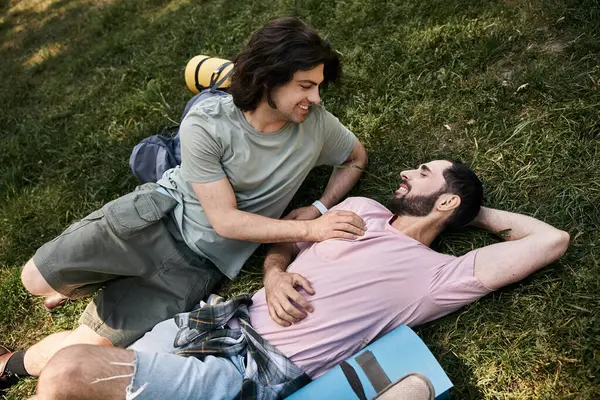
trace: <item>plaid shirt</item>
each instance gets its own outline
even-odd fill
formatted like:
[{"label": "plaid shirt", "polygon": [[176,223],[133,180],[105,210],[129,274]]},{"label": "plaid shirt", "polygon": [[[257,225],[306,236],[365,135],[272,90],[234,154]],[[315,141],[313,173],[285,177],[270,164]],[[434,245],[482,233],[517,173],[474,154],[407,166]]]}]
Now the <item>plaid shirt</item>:
[{"label": "plaid shirt", "polygon": [[[237,355],[246,355],[246,367],[242,387],[235,399],[242,400],[260,399],[267,400],[284,398],[310,382],[310,378],[304,372],[272,345],[260,336],[251,326],[248,308],[252,303],[250,295],[243,294],[225,302],[219,297],[211,295],[209,303],[191,312],[176,315],[175,321],[180,328],[173,345],[178,348],[177,354],[185,357],[192,356],[201,359],[209,355],[227,357]],[[238,318],[241,329],[232,329],[226,324],[233,318]]]}]

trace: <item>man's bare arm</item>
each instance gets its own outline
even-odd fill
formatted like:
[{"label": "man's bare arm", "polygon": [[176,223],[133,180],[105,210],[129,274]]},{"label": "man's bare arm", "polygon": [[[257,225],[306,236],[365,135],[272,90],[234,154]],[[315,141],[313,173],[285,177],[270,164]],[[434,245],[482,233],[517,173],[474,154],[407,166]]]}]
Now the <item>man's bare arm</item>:
[{"label": "man's bare arm", "polygon": [[[354,148],[342,166],[335,167],[331,175],[327,185],[322,195],[319,200],[325,207],[330,208],[339,203],[342,198],[349,192],[359,179],[367,163],[367,156],[366,151],[360,141],[356,140]],[[316,218],[321,215],[319,211],[314,205],[300,208],[291,211],[284,219],[308,220]]]},{"label": "man's bare arm", "polygon": [[475,276],[486,286],[495,289],[518,281],[559,258],[567,249],[570,238],[568,233],[534,218],[519,214],[483,207],[471,225],[500,235],[507,241],[484,247],[479,250],[475,262]]},{"label": "man's bare arm", "polygon": [[363,145],[357,140],[353,149],[348,158],[341,167],[335,167],[331,175],[327,185],[320,199],[320,200],[328,209],[335,205],[349,192],[359,179],[367,163],[367,155]]},{"label": "man's bare arm", "polygon": [[[298,253],[300,249],[293,243],[280,243],[272,246],[265,259],[264,266],[264,276],[265,292],[270,316],[277,323],[283,326],[287,326],[304,318],[308,315],[305,311],[312,312],[313,308],[310,304],[296,289],[297,285],[301,287],[308,293],[312,295],[315,293],[310,283],[300,274],[286,272],[286,270]],[[300,310],[290,302],[293,301],[301,307]]]},{"label": "man's bare arm", "polygon": [[263,243],[295,242],[310,241],[318,242],[332,238],[339,238],[354,239],[364,233],[365,225],[363,220],[354,213],[347,211],[335,211],[327,214],[315,220],[306,221],[284,220],[273,219],[255,214],[238,210],[235,195],[230,183],[225,177],[217,181],[206,183],[192,183],[193,188],[212,226],[221,237]]}]

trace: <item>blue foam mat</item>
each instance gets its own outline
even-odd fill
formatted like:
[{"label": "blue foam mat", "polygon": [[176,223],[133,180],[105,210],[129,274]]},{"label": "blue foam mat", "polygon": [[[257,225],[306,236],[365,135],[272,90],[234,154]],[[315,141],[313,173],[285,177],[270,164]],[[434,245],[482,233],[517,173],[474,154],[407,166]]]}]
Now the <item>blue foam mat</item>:
[{"label": "blue foam mat", "polygon": [[[367,399],[375,398],[376,393],[365,374],[354,359],[367,350],[371,351],[392,382],[407,374],[417,372],[426,376],[433,384],[437,400],[447,399],[453,385],[440,365],[424,343],[408,326],[402,325],[395,329],[346,360],[356,371],[363,386]],[[295,400],[334,399],[347,400],[354,400],[358,398],[350,386],[341,369],[338,365],[286,399]]]}]

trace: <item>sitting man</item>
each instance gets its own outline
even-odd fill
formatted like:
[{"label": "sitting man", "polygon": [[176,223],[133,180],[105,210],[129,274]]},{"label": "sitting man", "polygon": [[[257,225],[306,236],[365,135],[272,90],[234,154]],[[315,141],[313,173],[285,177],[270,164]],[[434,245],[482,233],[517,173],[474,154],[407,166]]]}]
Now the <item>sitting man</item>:
[{"label": "sitting man", "polygon": [[[446,315],[502,286],[516,282],[558,258],[567,250],[569,234],[528,216],[482,207],[483,190],[480,181],[467,166],[455,162],[436,160],[401,173],[402,182],[386,208],[375,201],[362,197],[349,198],[333,209],[356,212],[367,224],[366,234],[354,240],[332,239],[317,243],[280,244],[272,248],[265,261],[265,288],[254,294],[251,302],[239,295],[236,299],[251,306],[228,307],[205,306],[188,314],[178,314],[175,320],[182,330],[171,319],[159,324],[129,350],[83,345],[67,347],[50,360],[37,385],[40,399],[159,399],[218,399],[245,398],[248,381],[260,387],[258,398],[271,398],[288,393],[282,386],[301,377],[296,370],[316,378],[400,324],[418,325]],[[431,250],[429,245],[445,229],[468,225],[501,234],[506,241],[473,250],[458,258]],[[216,326],[205,333],[199,327]],[[276,379],[287,373],[290,380]]]},{"label": "sitting man", "polygon": [[[105,287],[87,306],[76,329],[54,333],[26,350],[12,352],[0,345],[0,391],[16,383],[19,377],[38,375],[55,352],[74,343],[125,347],[138,339],[159,322],[192,308],[226,278],[233,280],[260,243],[319,241],[333,237],[352,238],[363,233],[364,222],[350,212],[321,213],[339,202],[358,180],[367,161],[366,152],[354,134],[320,104],[320,88],[336,81],[341,73],[340,60],[330,44],[300,20],[289,17],[276,19],[255,32],[244,49],[235,59],[229,95],[209,98],[192,105],[180,127],[182,166],[167,171],[157,183],[150,183],[108,204],[72,225],[58,237],[42,246],[26,264],[21,275],[24,288],[34,295],[46,296],[45,306],[51,310],[65,301],[94,294],[100,286]],[[335,168],[321,197],[310,206],[297,209],[285,220],[279,219],[313,166],[342,164],[349,168]]]}]

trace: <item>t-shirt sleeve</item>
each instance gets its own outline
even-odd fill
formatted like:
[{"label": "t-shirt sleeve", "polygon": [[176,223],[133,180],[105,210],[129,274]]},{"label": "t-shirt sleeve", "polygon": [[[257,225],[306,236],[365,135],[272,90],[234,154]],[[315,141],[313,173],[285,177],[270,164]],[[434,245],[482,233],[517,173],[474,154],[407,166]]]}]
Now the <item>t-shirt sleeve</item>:
[{"label": "t-shirt sleeve", "polygon": [[337,118],[327,111],[323,109],[322,118],[322,127],[324,134],[324,141],[322,149],[316,165],[339,165],[344,163],[350,155],[356,143],[357,139],[355,135],[342,124],[341,124]]},{"label": "t-shirt sleeve", "polygon": [[203,124],[203,118],[199,115],[189,115],[184,120],[180,128],[181,154],[182,161],[181,170],[183,178],[188,181],[201,183],[212,182],[221,179],[226,176],[223,170],[221,162],[224,150],[222,144],[215,135],[210,133],[206,126],[210,126],[210,124]]},{"label": "t-shirt sleeve", "polygon": [[448,257],[449,261],[445,263],[440,263],[433,272],[430,290],[430,297],[433,302],[440,307],[445,309],[448,313],[474,301],[493,291],[484,285],[475,277],[474,272],[475,259],[477,255],[478,250],[474,250],[460,257]]}]

